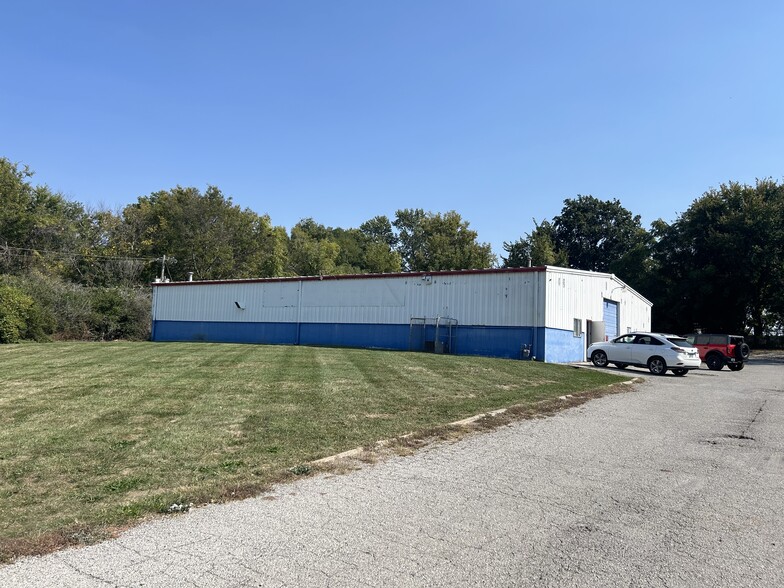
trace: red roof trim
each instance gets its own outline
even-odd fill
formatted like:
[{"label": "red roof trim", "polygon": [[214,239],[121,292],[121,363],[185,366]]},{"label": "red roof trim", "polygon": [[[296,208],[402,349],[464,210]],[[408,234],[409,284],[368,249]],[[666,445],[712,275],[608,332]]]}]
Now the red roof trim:
[{"label": "red roof trim", "polygon": [[243,279],[167,282],[155,282],[150,285],[157,287],[165,286],[208,285],[254,283],[284,282],[295,281],[319,281],[342,280],[369,279],[399,278],[404,277],[473,275],[480,274],[520,273],[541,272],[546,271],[546,266],[534,266],[536,267],[513,268],[500,268],[465,270],[457,270],[422,272],[408,272],[373,274],[351,274],[320,276],[303,276]]}]

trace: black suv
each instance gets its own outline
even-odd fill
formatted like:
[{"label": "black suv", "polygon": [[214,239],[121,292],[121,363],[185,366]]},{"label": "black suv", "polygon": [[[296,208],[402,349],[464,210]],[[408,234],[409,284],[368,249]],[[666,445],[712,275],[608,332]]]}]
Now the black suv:
[{"label": "black suv", "polygon": [[750,348],[745,342],[743,336],[720,334],[706,334],[698,333],[684,336],[687,340],[698,349],[700,357],[710,370],[721,370],[726,364],[732,372],[742,370],[750,354]]}]

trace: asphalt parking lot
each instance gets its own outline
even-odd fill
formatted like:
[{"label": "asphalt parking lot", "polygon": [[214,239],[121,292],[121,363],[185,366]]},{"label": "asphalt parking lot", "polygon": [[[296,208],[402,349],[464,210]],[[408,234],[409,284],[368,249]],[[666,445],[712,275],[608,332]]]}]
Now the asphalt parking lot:
[{"label": "asphalt parking lot", "polygon": [[685,377],[649,376],[643,370],[627,370],[646,379],[628,393],[607,396],[547,418],[521,422],[456,442],[434,445],[408,457],[392,458],[348,474],[310,478],[255,499],[196,509],[185,515],[152,521],[103,544],[23,560],[0,569],[0,587],[301,586],[784,586],[784,365],[778,357],[755,359],[741,372],[699,370]]}]

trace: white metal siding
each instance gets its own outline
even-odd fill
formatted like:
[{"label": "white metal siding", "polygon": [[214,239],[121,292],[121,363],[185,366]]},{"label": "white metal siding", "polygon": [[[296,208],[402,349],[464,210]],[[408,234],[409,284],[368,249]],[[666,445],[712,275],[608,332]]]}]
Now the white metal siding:
[{"label": "white metal siding", "polygon": [[259,281],[246,283],[192,284],[155,287],[154,319],[178,321],[296,322],[341,323],[407,324],[411,317],[448,317],[457,319],[460,324],[496,326],[521,326],[542,325],[544,320],[544,297],[541,288],[543,272],[462,274],[326,280]]},{"label": "white metal siding", "polygon": [[562,268],[547,267],[546,289],[547,293],[546,322],[547,327],[565,330],[573,330],[573,319],[577,318],[598,321],[603,321],[603,303],[605,299],[618,302],[619,318],[619,329],[621,333],[631,330],[649,331],[651,327],[651,303],[627,286],[613,275]]},{"label": "white metal siding", "polygon": [[[232,283],[228,282],[219,284],[199,284],[155,287],[156,293],[155,320],[186,321],[249,322],[295,322],[297,318],[297,304],[299,288],[299,282],[280,282],[267,284],[273,287],[267,291],[263,283]],[[245,306],[244,310],[237,308],[235,301]],[[265,305],[265,293],[267,294],[269,306]]]},{"label": "white metal siding", "polygon": [[160,285],[154,287],[153,320],[185,321],[407,324],[412,317],[447,317],[456,319],[460,325],[508,326],[537,326],[572,331],[575,319],[602,321],[602,300],[607,299],[619,302],[620,330],[650,330],[650,303],[612,275],[561,268],[548,267],[541,271],[519,272],[466,273],[313,280],[275,280],[233,283]]}]

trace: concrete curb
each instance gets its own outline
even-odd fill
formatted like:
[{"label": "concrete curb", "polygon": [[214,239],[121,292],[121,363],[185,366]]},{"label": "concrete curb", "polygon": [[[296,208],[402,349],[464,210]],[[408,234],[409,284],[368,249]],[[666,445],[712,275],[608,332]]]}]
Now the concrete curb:
[{"label": "concrete curb", "polygon": [[[415,433],[408,433],[393,438],[376,441],[370,450],[363,447],[359,447],[336,454],[315,460],[310,462],[311,465],[326,465],[342,459],[354,459],[369,451],[385,448],[397,440],[411,437]],[[454,426],[459,427],[466,427],[484,418],[496,416],[506,413],[510,408],[507,407],[471,416],[460,420],[447,423],[446,427]],[[630,380],[618,383],[621,385],[631,385],[645,381],[640,377],[635,377]],[[568,393],[567,395],[559,396],[558,399],[566,401],[576,396]],[[609,387],[619,384],[609,384]]]}]

